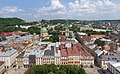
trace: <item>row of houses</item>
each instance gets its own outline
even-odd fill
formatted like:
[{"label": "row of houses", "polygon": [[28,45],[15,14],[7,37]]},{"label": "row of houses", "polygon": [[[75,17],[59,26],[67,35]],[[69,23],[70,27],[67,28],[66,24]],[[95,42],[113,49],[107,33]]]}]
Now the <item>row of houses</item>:
[{"label": "row of houses", "polygon": [[17,66],[19,67],[23,66],[25,67],[29,67],[35,64],[37,65],[48,64],[63,65],[77,65],[83,67],[93,67],[94,65],[94,58],[90,55],[91,54],[87,52],[83,46],[76,42],[58,42],[54,43],[46,42],[40,42],[32,45],[33,49],[31,50],[29,50],[29,49],[25,51],[26,52],[22,54],[17,57],[16,62]]},{"label": "row of houses", "polygon": [[[120,54],[119,52],[115,52],[112,48],[113,46],[112,45],[113,41],[107,36],[103,35],[99,35],[98,33],[98,35],[94,35],[93,37],[93,35],[89,36],[85,35],[87,34],[81,35],[81,33],[79,33],[78,32],[77,37],[80,37],[76,39],[79,39],[80,42],[84,44],[82,45],[90,52],[93,57],[94,55],[95,60],[94,60],[96,65],[97,65],[102,68],[102,69],[107,70],[110,64],[109,62],[116,61],[118,62],[116,63],[120,63],[120,56],[119,58]],[[101,39],[100,40],[105,42],[105,45],[103,46],[96,46],[98,45],[94,44],[94,41],[97,39]],[[116,49],[116,50],[120,50],[119,48],[120,48],[119,44]],[[118,73],[111,73],[114,74],[120,74]]]}]

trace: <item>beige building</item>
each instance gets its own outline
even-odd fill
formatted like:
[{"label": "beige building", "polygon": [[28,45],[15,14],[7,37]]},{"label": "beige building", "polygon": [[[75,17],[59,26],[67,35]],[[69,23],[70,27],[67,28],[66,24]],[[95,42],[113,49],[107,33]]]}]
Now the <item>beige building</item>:
[{"label": "beige building", "polygon": [[5,49],[0,50],[0,61],[4,61],[5,63],[5,67],[8,68],[13,67],[11,66],[15,65],[15,61],[18,54],[17,50],[13,49],[14,48],[10,48],[6,50],[3,50]]},{"label": "beige building", "polygon": [[16,57],[16,65],[19,69],[19,67],[23,67],[23,56],[24,54],[23,53],[19,55]]},{"label": "beige building", "polygon": [[98,58],[97,62],[100,66],[101,68],[106,69],[108,68],[108,62],[111,61],[120,61],[120,56],[119,58],[120,54],[115,53],[111,52],[106,52],[108,53],[104,53],[98,57],[96,58]]},{"label": "beige building", "polygon": [[45,50],[44,55],[42,58],[42,64],[54,64],[55,62],[54,54],[54,50]]},{"label": "beige building", "polygon": [[[61,64],[64,65],[77,65],[83,67],[93,67],[94,65],[94,58],[89,54],[91,53],[87,53],[89,52],[81,45],[78,43],[74,42],[70,45],[71,44],[67,45],[69,44],[65,45],[67,44],[61,46],[61,48],[64,48],[62,49],[61,50]],[[68,48],[67,49],[63,47],[66,45]]]},{"label": "beige building", "polygon": [[[50,64],[61,65],[76,65],[84,67],[90,67],[94,66],[94,59],[91,55],[82,45],[77,42],[60,42],[52,43],[48,42],[50,43],[44,42],[40,42],[36,43],[34,46],[34,43],[31,50],[26,50],[23,56],[23,59],[19,57],[17,60],[17,63],[19,66],[23,64],[25,68],[26,67],[29,67],[35,64],[36,65]],[[22,62],[24,63],[21,63]]]},{"label": "beige building", "polygon": [[5,63],[4,62],[0,62],[0,74],[3,74],[5,71]]},{"label": "beige building", "polygon": [[81,66],[88,67],[93,67],[94,65],[94,58],[91,56],[84,56],[86,57],[82,57],[81,56],[80,61]]}]

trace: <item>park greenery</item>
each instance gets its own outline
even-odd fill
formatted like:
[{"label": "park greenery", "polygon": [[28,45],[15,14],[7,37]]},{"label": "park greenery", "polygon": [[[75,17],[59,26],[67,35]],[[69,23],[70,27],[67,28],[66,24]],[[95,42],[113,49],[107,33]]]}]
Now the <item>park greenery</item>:
[{"label": "park greenery", "polygon": [[27,30],[23,28],[23,29],[19,27],[15,27],[16,25],[20,26],[21,25],[33,25],[37,23],[38,22],[27,22],[22,19],[18,18],[0,18],[0,33],[4,32],[8,32],[19,31],[27,31]]},{"label": "park greenery", "polygon": [[104,46],[105,44],[105,42],[100,40],[101,39],[96,39],[94,43],[95,44],[97,44],[99,46]]},{"label": "park greenery", "polygon": [[103,34],[108,35],[108,32],[99,31],[101,32],[90,30],[84,30],[80,32],[82,32],[88,34],[88,36],[92,35],[93,34]]},{"label": "park greenery", "polygon": [[74,65],[62,65],[58,66],[51,64],[49,65],[35,65],[27,70],[25,73],[26,74],[86,74],[85,70],[84,69]]}]

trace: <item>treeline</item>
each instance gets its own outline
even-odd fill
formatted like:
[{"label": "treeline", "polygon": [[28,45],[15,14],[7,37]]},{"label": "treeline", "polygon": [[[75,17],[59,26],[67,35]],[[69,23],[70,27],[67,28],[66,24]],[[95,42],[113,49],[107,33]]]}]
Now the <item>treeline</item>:
[{"label": "treeline", "polygon": [[0,26],[10,26],[23,25],[33,25],[39,22],[27,22],[20,18],[0,18]]},{"label": "treeline", "polygon": [[25,21],[19,18],[0,18],[0,26],[13,26],[21,23],[25,23]]},{"label": "treeline", "polygon": [[34,33],[39,34],[40,34],[40,28],[36,27],[30,27],[27,29],[18,27],[10,26],[8,27],[0,27],[0,33],[5,32],[10,32],[19,31],[28,32],[32,34]]},{"label": "treeline", "polygon": [[105,32],[101,31],[99,32],[91,30],[82,30],[84,31],[80,31],[83,32],[89,35],[89,36],[93,34],[103,34],[107,35],[111,32],[113,31],[107,31]]},{"label": "treeline", "polygon": [[[13,32],[13,31],[28,31],[29,32],[28,30],[25,29],[23,29],[19,27],[15,27],[17,25],[20,26],[20,25],[34,25],[39,22],[27,22],[22,19],[19,18],[0,18],[0,33],[2,33],[2,32]],[[36,32],[36,31],[30,30],[29,28],[30,32],[34,33],[33,32]],[[38,33],[38,31],[37,32]],[[35,29],[34,29],[35,30]],[[33,31],[33,32],[32,32]]]},{"label": "treeline", "polygon": [[85,70],[84,69],[74,65],[62,65],[58,67],[58,66],[52,64],[50,65],[36,65],[31,68],[30,68],[24,73],[27,74],[86,74]]},{"label": "treeline", "polygon": [[41,20],[41,23],[44,24],[50,24],[55,25],[59,23],[61,24],[65,24],[67,21],[69,24],[74,23],[79,21],[77,20],[67,20],[59,19],[57,20]]}]

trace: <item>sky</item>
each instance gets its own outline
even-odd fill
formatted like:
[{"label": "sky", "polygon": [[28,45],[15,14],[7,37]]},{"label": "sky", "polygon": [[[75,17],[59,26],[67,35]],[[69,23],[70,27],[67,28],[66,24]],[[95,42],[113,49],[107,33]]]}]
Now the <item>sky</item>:
[{"label": "sky", "polygon": [[116,20],[120,19],[120,0],[0,0],[0,17],[17,17],[21,18],[25,20],[31,21],[35,20],[48,19],[70,19],[87,20]]}]

